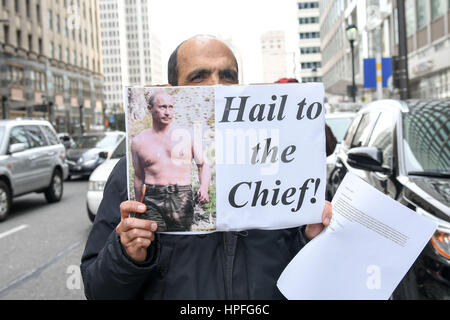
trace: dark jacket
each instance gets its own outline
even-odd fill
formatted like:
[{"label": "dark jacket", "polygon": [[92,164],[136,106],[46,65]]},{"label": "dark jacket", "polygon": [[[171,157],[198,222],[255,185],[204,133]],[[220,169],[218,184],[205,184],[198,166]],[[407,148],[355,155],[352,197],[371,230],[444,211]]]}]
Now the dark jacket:
[{"label": "dark jacket", "polygon": [[276,282],[281,273],[304,243],[302,233],[299,228],[271,231],[252,230],[241,232],[218,232],[205,235],[191,235],[187,236],[164,234],[156,234],[155,240],[148,249],[148,259],[143,263],[136,263],[128,257],[115,230],[120,220],[119,204],[127,199],[126,159],[122,158],[111,174],[106,184],[102,201],[82,257],[81,267],[86,297],[90,299],[284,299],[276,286]]}]

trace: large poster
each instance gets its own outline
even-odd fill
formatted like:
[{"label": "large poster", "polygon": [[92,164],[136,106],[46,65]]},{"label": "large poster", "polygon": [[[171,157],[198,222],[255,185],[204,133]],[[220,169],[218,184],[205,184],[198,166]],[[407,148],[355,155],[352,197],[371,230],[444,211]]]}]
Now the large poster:
[{"label": "large poster", "polygon": [[127,151],[129,199],[143,202],[147,207],[147,212],[136,217],[157,221],[159,232],[195,233],[218,231],[237,231],[251,229],[283,229],[321,221],[321,215],[324,205],[326,160],[325,149],[325,110],[323,104],[324,92],[322,83],[306,84],[285,84],[242,86],[180,87],[138,87],[126,88],[125,97],[127,132]]}]

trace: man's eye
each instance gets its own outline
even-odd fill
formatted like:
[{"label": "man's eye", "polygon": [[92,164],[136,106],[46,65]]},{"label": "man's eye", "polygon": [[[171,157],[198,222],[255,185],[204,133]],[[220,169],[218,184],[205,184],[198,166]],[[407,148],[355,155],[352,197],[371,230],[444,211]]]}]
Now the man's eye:
[{"label": "man's eye", "polygon": [[191,79],[191,81],[201,80],[203,79],[203,75],[201,74],[200,74],[193,76]]}]

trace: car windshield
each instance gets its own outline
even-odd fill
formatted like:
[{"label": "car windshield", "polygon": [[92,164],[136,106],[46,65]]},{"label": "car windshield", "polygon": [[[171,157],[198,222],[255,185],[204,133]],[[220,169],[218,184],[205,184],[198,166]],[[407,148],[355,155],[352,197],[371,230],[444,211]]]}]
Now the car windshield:
[{"label": "car windshield", "polygon": [[352,121],[353,117],[350,117],[346,118],[332,118],[326,119],[326,122],[331,129],[333,133],[336,138],[338,143],[341,143],[349,126]]},{"label": "car windshield", "polygon": [[426,104],[409,109],[412,111],[403,114],[403,123],[405,158],[405,163],[408,174],[413,174],[434,176],[439,175],[450,175],[450,108],[447,103],[441,102]]},{"label": "car windshield", "polygon": [[111,159],[119,159],[125,156],[126,154],[126,139],[123,139],[117,147],[111,156]]},{"label": "car windshield", "polygon": [[75,144],[74,150],[75,149],[81,149],[102,148],[110,148],[115,146],[117,142],[117,136],[115,135],[92,135],[90,136],[79,136],[74,138]]}]

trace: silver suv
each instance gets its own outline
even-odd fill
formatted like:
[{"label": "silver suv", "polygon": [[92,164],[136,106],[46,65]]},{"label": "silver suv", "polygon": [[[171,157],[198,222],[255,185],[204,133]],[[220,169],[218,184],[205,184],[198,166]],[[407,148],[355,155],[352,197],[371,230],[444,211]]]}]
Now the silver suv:
[{"label": "silver suv", "polygon": [[5,220],[10,211],[13,198],[22,195],[33,192],[43,192],[48,203],[58,202],[61,198],[63,193],[63,181],[68,177],[68,166],[65,160],[65,148],[60,142],[53,127],[49,122],[41,120],[0,120],[0,221]]}]

